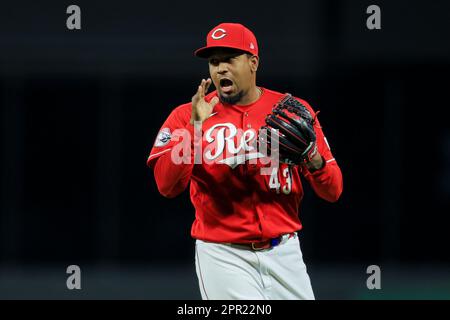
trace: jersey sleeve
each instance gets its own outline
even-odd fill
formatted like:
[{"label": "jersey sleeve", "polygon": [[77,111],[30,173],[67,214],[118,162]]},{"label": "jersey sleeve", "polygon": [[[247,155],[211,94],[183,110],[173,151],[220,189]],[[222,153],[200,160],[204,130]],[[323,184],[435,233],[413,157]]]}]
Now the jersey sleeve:
[{"label": "jersey sleeve", "polygon": [[187,105],[182,105],[173,110],[161,127],[157,135],[148,158],[147,161],[147,165],[152,168],[153,168],[158,158],[165,154],[170,152],[172,149],[179,141],[178,139],[174,139],[174,134],[177,134],[177,130],[185,130],[193,135],[193,126],[189,124],[190,115],[186,106]]},{"label": "jersey sleeve", "polygon": [[322,198],[330,202],[334,202],[338,200],[343,190],[343,180],[341,171],[333,155],[329,144],[324,134],[323,129],[317,117],[317,115],[312,108],[306,101],[296,98],[307,107],[315,119],[314,128],[316,135],[316,141],[319,154],[321,155],[324,161],[324,165],[321,169],[311,172],[305,167],[302,168],[302,172],[305,178],[310,184],[317,195]]},{"label": "jersey sleeve", "polygon": [[[193,144],[190,140],[194,135],[194,128],[189,122],[190,115],[189,108],[184,108],[180,106],[172,112],[162,126],[158,133],[147,161],[147,165],[152,168],[157,186],[160,193],[166,197],[171,198],[176,196],[186,189],[192,175],[193,163]],[[180,143],[185,143],[190,154],[188,161],[175,161],[172,157],[172,151],[178,148]],[[180,154],[177,150],[176,153],[179,157]],[[185,155],[181,154],[181,158]],[[185,150],[183,147],[181,150]]]}]

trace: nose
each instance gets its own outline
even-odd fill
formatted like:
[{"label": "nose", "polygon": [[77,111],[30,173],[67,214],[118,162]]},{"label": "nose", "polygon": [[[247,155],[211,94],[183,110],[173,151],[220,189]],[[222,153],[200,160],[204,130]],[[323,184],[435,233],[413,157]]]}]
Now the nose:
[{"label": "nose", "polygon": [[222,75],[226,73],[228,70],[228,68],[227,63],[221,62],[220,62],[218,66],[217,73]]}]

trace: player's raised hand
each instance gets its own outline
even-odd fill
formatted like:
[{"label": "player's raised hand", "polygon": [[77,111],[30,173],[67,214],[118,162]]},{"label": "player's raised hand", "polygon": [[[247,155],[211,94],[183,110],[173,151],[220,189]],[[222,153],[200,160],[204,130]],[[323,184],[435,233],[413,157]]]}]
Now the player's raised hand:
[{"label": "player's raised hand", "polygon": [[205,100],[205,96],[212,82],[210,78],[206,79],[208,80],[203,79],[197,89],[196,94],[192,98],[192,113],[190,121],[191,125],[196,121],[204,122],[211,114],[214,107],[219,101],[218,97],[214,97],[209,103]]}]

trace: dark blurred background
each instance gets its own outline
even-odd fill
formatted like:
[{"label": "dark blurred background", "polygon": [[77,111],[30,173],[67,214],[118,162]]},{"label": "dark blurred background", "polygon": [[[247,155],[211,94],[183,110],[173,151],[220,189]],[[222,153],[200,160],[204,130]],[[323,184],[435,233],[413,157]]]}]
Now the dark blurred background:
[{"label": "dark blurred background", "polygon": [[[194,212],[187,192],[174,199],[165,199],[158,193],[151,170],[146,167],[146,160],[158,130],[173,108],[190,100],[199,81],[208,75],[207,62],[193,57],[193,51],[203,45],[208,31],[221,22],[240,22],[253,30],[259,42],[261,63],[258,85],[282,92],[289,92],[306,100],[318,111],[326,135],[344,176],[344,192],[338,204],[330,204],[317,198],[308,187],[299,215],[304,225],[300,238],[305,259],[317,299],[450,299],[450,128],[445,112],[449,105],[447,94],[450,88],[450,1],[340,1],[328,0],[259,2],[201,1],[75,1],[2,1],[0,10],[0,298],[85,298],[200,299],[194,265],[194,242],[189,235]],[[66,267],[73,263],[82,269],[82,290],[69,291],[66,287]],[[76,3],[81,9],[81,30],[71,31],[66,28],[66,7]],[[382,290],[368,290],[366,268],[373,264],[381,266]],[[381,30],[368,30],[366,7],[376,3],[381,9]]]}]

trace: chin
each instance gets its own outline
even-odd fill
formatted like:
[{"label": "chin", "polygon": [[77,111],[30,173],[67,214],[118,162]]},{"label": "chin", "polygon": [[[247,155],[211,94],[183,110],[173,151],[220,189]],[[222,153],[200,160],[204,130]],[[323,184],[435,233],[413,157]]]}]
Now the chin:
[{"label": "chin", "polygon": [[243,91],[239,91],[238,93],[231,95],[224,95],[221,93],[219,93],[219,98],[222,103],[233,104],[231,105],[238,103],[242,98],[244,94],[243,95]]}]

